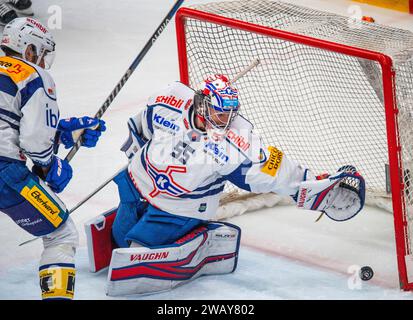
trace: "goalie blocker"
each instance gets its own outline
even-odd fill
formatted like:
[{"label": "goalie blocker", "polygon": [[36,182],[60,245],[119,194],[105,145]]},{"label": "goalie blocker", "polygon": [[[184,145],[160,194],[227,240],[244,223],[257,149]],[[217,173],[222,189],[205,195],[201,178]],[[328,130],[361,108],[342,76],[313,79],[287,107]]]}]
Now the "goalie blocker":
[{"label": "goalie blocker", "polygon": [[89,256],[90,272],[97,272],[109,267],[106,292],[110,296],[122,296],[126,295],[156,293],[166,291],[191,281],[203,275],[224,274],[236,271],[241,231],[239,227],[228,223],[216,222],[211,222],[195,229],[191,232],[170,245],[150,248],[144,247],[116,248],[111,235],[111,229],[116,213],[116,208],[89,221],[85,226]]}]

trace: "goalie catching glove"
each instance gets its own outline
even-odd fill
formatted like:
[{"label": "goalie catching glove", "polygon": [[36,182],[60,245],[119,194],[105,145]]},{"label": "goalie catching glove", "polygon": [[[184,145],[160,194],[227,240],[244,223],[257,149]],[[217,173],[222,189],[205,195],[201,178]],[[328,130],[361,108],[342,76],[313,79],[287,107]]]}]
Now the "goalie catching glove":
[{"label": "goalie catching glove", "polygon": [[303,181],[300,185],[297,198],[297,206],[300,208],[319,211],[324,213],[333,220],[338,221],[343,221],[351,219],[363,208],[365,200],[365,182],[363,177],[359,174],[354,166],[344,166],[339,169],[335,175],[324,177],[320,179]]}]

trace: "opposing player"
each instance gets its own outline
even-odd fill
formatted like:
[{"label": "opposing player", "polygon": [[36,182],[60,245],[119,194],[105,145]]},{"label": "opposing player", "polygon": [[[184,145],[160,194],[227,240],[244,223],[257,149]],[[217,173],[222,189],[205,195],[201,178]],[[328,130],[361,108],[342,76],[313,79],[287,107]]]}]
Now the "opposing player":
[{"label": "opposing player", "polygon": [[110,261],[107,291],[108,295],[118,295],[157,292],[170,289],[205,274],[220,274],[232,272],[236,267],[241,229],[228,223],[213,222],[225,184],[227,180],[242,189],[256,193],[266,193],[270,192],[293,197],[298,207],[325,212],[331,219],[344,220],[352,218],[364,207],[364,180],[353,166],[343,167],[334,175],[318,178],[307,169],[294,162],[274,146],[265,147],[258,135],[254,134],[252,124],[239,114],[240,106],[237,89],[222,75],[215,75],[206,79],[201,90],[196,91],[177,81],[148,98],[147,107],[128,121],[130,136],[122,148],[130,160],[128,169],[114,178],[119,187],[120,204],[116,211],[108,214],[87,225],[94,270],[105,267],[102,257],[110,257],[102,248],[102,219],[107,222],[106,228],[114,218],[112,228],[113,242],[110,250],[114,249]]},{"label": "opposing player", "polygon": [[[55,49],[55,43],[51,34],[40,22],[29,18],[17,18],[5,27],[0,48],[7,54],[0,59],[0,210],[6,214],[18,225],[32,235],[43,237],[44,250],[41,256],[39,274],[43,299],[72,299],[74,292],[75,270],[74,259],[78,238],[77,231],[64,205],[55,194],[64,191],[72,176],[72,169],[68,162],[56,156],[59,145],[63,144],[67,149],[74,145],[74,134],[79,134],[78,130],[85,130],[83,134],[83,146],[94,147],[105,128],[104,122],[90,117],[74,118],[59,120],[59,111],[56,99],[56,89],[53,80],[47,70],[52,66]],[[26,165],[28,157],[34,164],[31,171]]]}]

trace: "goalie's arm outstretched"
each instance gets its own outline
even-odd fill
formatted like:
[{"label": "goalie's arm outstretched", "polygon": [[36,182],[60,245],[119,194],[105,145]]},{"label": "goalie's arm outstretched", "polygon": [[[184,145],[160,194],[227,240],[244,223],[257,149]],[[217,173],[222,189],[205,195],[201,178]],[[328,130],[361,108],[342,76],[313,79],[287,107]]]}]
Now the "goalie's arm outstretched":
[{"label": "goalie's arm outstretched", "polygon": [[325,212],[332,220],[342,221],[347,220],[355,216],[364,207],[365,191],[365,183],[363,177],[359,174],[354,166],[343,166],[333,175],[316,176],[308,169],[303,167],[287,157],[283,152],[274,147],[270,147],[266,150],[261,149],[260,153],[265,153],[264,161],[258,162],[254,162],[247,158],[237,169],[227,176],[228,180],[239,187],[245,190],[256,193],[264,193],[273,192],[278,194],[292,197],[299,208]]}]

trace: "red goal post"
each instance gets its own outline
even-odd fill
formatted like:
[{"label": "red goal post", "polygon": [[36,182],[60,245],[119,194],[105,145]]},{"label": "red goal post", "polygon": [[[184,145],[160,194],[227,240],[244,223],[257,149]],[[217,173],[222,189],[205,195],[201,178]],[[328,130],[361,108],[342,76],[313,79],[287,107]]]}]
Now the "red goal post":
[{"label": "red goal post", "polygon": [[[358,47],[287,31],[259,24],[209,12],[196,8],[185,8],[180,9],[176,15],[176,28],[180,75],[181,81],[188,85],[195,85],[190,76],[188,63],[187,32],[186,25],[188,20],[195,20],[214,25],[218,25],[233,29],[241,30],[249,33],[277,39],[323,50],[377,62],[381,68],[381,75],[384,104],[384,112],[388,151],[388,157],[391,191],[391,198],[394,217],[394,223],[396,239],[397,260],[399,271],[400,287],[405,290],[413,290],[413,277],[409,280],[406,260],[411,253],[409,245],[410,241],[408,231],[405,192],[405,185],[403,177],[402,147],[400,143],[398,119],[399,110],[396,102],[395,74],[392,57],[381,52],[372,51]],[[242,100],[242,91],[239,92]],[[235,73],[240,70],[234,70]]]}]

